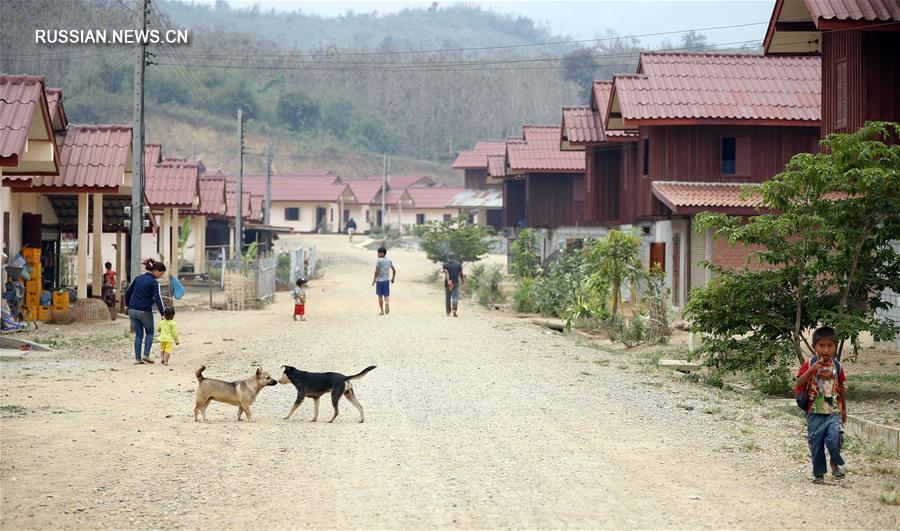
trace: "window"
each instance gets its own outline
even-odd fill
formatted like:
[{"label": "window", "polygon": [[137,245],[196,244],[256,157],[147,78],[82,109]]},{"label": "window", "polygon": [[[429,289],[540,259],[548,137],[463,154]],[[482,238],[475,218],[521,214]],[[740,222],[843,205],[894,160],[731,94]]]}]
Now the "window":
[{"label": "window", "polygon": [[721,142],[721,173],[732,175],[736,173],[737,142],[735,137],[722,137]]},{"label": "window", "polygon": [[647,176],[649,173],[649,138],[644,136],[643,143],[643,167],[642,165],[643,170],[642,175]]},{"label": "window", "polygon": [[443,214],[443,221],[446,222],[450,222],[452,218],[452,215],[450,214]]},{"label": "window", "polygon": [[299,221],[299,207],[288,207],[290,208],[285,208],[284,219],[287,221]]},{"label": "window", "polygon": [[369,223],[371,219],[370,212],[372,212],[368,209],[366,209],[365,214],[365,219],[366,223]]},{"label": "window", "polygon": [[417,213],[419,214],[416,214],[416,224],[421,225],[425,223],[425,214],[421,213]]},{"label": "window", "polygon": [[848,79],[847,58],[842,58],[837,61],[835,75],[835,126],[838,128],[846,128],[848,125]]}]

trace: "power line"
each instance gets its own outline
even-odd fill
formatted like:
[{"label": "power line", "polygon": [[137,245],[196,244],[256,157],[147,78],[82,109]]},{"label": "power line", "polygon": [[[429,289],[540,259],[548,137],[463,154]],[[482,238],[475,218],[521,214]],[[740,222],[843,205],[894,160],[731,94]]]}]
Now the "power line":
[{"label": "power line", "polygon": [[72,99],[87,92],[87,87],[92,84],[92,80],[117,68],[123,64],[133,53],[129,50],[122,55],[113,63],[93,74],[86,83],[85,83],[73,94],[64,94],[63,101]]}]

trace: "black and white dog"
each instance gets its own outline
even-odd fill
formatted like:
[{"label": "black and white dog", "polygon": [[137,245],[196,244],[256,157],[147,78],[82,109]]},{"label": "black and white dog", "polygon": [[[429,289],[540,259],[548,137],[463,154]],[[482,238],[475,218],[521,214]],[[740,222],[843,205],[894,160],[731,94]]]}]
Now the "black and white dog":
[{"label": "black and white dog", "polygon": [[364,422],[364,414],[362,406],[357,399],[350,381],[364,376],[377,366],[369,366],[359,373],[349,376],[333,372],[319,373],[302,371],[290,366],[283,366],[284,372],[278,381],[282,384],[292,383],[298,391],[297,397],[285,420],[291,417],[307,396],[314,399],[314,415],[310,422],[315,422],[318,416],[319,408],[319,398],[330,391],[334,413],[332,419],[328,422],[333,422],[339,413],[338,404],[342,395],[356,407],[360,415],[360,423]]}]

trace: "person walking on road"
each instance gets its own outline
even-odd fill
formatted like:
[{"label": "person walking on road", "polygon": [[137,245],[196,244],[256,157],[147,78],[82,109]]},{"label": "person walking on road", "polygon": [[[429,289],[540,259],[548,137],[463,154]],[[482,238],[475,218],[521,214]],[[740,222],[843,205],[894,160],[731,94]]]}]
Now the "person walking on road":
[{"label": "person walking on road", "polygon": [[353,218],[350,218],[346,225],[346,228],[348,236],[349,242],[353,242],[353,237],[357,228],[357,224]]},{"label": "person walking on road", "polygon": [[445,279],[445,309],[448,316],[452,313],[453,317],[457,317],[459,294],[459,287],[465,281],[465,277],[462,264],[456,261],[456,257],[455,253],[451,252],[447,256],[447,260],[442,267]]},{"label": "person walking on road", "polygon": [[390,285],[395,282],[396,271],[390,259],[386,257],[386,248],[382,246],[377,251],[378,258],[375,269],[373,280],[373,284],[376,288],[376,293],[380,311],[379,315],[384,315],[390,313],[389,299],[390,295]]},{"label": "person walking on road", "polygon": [[[162,300],[158,279],[165,273],[166,268],[163,264],[152,259],[147,259],[142,262],[145,267],[146,272],[136,277],[126,291],[125,299],[132,330],[135,334],[134,350],[135,354],[135,364],[154,363],[150,355],[155,330],[152,309],[154,302],[162,316],[166,313]],[[143,357],[141,351],[141,344],[143,343]]]}]

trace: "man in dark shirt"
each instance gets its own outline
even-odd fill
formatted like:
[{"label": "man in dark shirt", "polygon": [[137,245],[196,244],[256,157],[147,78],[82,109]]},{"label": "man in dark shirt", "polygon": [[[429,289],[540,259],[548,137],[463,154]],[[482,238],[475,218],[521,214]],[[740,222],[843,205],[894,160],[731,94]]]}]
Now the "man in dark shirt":
[{"label": "man in dark shirt", "polygon": [[465,277],[462,264],[456,261],[455,253],[451,252],[447,255],[447,260],[443,265],[443,271],[445,278],[445,309],[448,316],[452,313],[453,317],[458,317],[457,312],[459,296],[459,288],[461,283],[465,281]]}]

